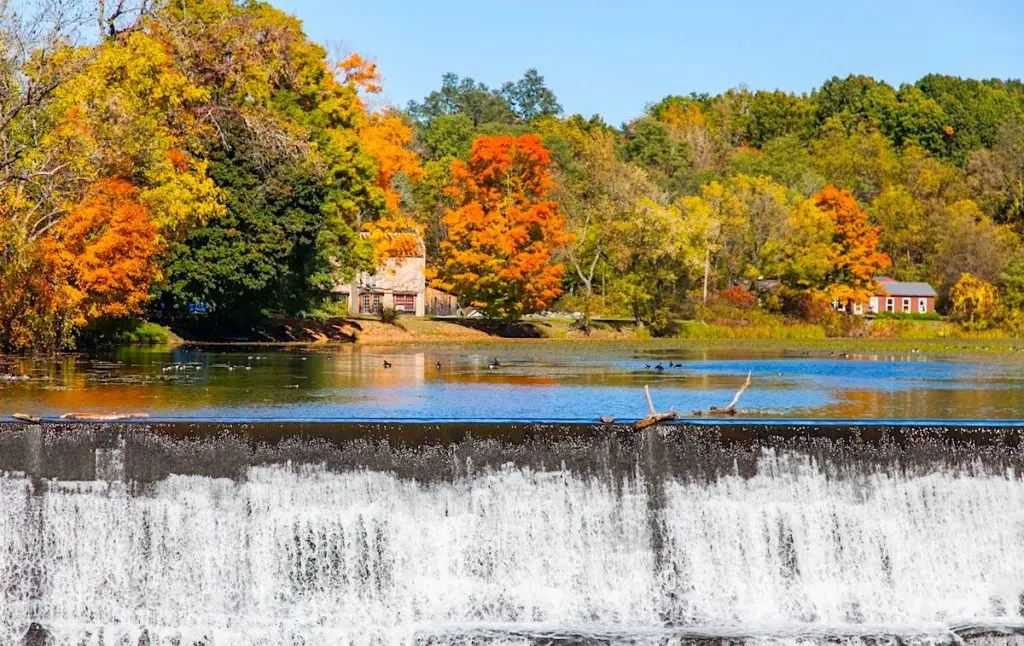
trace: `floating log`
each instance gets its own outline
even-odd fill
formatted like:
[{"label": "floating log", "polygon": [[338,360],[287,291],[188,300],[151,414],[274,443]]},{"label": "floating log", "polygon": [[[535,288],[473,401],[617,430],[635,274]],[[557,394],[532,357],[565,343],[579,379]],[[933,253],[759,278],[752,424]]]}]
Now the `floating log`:
[{"label": "floating log", "polygon": [[42,422],[41,418],[33,416],[28,414],[22,413],[15,413],[11,415],[11,418],[24,422],[34,424],[41,424]]},{"label": "floating log", "polygon": [[614,417],[606,416],[601,416],[598,421],[603,424],[608,425],[614,424],[615,420],[615,418]]},{"label": "floating log", "polygon": [[119,421],[135,419],[143,419],[151,417],[148,413],[129,413],[125,414],[115,413],[108,414],[96,413],[76,413],[72,412],[61,415],[60,419],[72,421]]},{"label": "floating log", "polygon": [[648,408],[648,415],[634,424],[635,430],[641,430],[665,421],[677,419],[678,415],[673,409],[667,412],[658,412],[654,406],[649,390],[649,386],[645,384],[644,390]]}]

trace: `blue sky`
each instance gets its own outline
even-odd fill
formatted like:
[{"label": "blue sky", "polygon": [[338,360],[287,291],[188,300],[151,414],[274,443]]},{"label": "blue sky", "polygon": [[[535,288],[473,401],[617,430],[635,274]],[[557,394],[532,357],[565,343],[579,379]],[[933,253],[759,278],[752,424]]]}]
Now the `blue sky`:
[{"label": "blue sky", "polygon": [[519,0],[515,3],[451,0],[390,1],[271,0],[273,4],[303,19],[307,33],[317,42],[338,44],[376,59],[384,76],[386,100],[402,106],[438,87],[442,73],[450,71],[494,86],[520,77],[527,68],[537,67],[568,113],[599,114],[615,126],[640,114],[646,105],[667,95],[706,91],[716,93],[735,86],[807,92],[831,76],[862,72],[897,85],[933,72],[980,78],[1019,78],[1024,76],[1024,0],[710,0],[618,0]]}]

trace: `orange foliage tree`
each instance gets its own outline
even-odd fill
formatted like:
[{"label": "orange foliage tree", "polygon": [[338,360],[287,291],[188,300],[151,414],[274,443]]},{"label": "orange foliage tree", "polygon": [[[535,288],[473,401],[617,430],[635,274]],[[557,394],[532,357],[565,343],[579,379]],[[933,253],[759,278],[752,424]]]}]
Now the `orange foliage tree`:
[{"label": "orange foliage tree", "polygon": [[847,305],[866,303],[877,288],[875,277],[888,269],[893,263],[888,255],[878,250],[880,228],[869,223],[867,214],[859,205],[855,197],[848,190],[841,190],[830,184],[815,196],[816,206],[834,222],[833,244],[834,254],[831,271],[827,275],[826,291],[832,299]]},{"label": "orange foliage tree", "polygon": [[422,226],[412,218],[400,214],[386,216],[376,221],[367,224],[363,228],[368,232],[373,249],[375,266],[380,267],[390,259],[413,257],[423,254]]},{"label": "orange foliage tree", "polygon": [[366,59],[357,53],[353,53],[340,62],[337,67],[346,84],[351,84],[363,91],[370,93],[378,93],[382,91],[381,78],[377,65],[373,62]]},{"label": "orange foliage tree", "polygon": [[[389,109],[372,113],[368,110],[365,102],[360,99],[357,107],[368,114],[359,124],[360,147],[374,159],[376,166],[375,186],[382,193],[385,210],[378,219],[366,223],[363,227],[368,234],[373,247],[375,265],[379,267],[389,259],[413,256],[422,252],[423,227],[403,210],[403,191],[408,192],[425,177],[419,156],[413,148],[414,135],[412,125],[399,112]],[[376,65],[357,54],[353,54],[339,64],[339,69],[346,81],[365,94],[377,94],[382,91],[380,75]]]},{"label": "orange foliage tree", "polygon": [[550,176],[551,158],[536,135],[517,136],[482,136],[475,141],[468,161],[455,161],[452,165],[452,183],[446,190],[456,204],[443,218],[449,236],[441,245],[442,264],[439,273],[445,287],[454,291],[464,303],[479,307],[489,316],[515,319],[524,314],[544,309],[561,293],[560,282],[564,267],[552,261],[554,249],[569,241],[564,217],[549,196],[554,184]]},{"label": "orange foliage tree", "polygon": [[63,296],[63,285],[48,263],[38,242],[29,240],[9,222],[0,217],[0,352],[33,350],[58,350],[71,344],[74,330],[71,313]]},{"label": "orange foliage tree", "polygon": [[393,111],[371,114],[368,122],[362,129],[360,138],[364,150],[376,160],[377,166],[376,184],[383,191],[386,207],[390,214],[399,214],[402,204],[402,195],[400,187],[395,184],[402,179],[412,183],[419,182],[425,175],[419,157],[412,148],[413,138],[413,130],[400,114]]},{"label": "orange foliage tree", "polygon": [[96,183],[81,202],[54,228],[43,244],[48,263],[64,286],[64,301],[73,313],[73,322],[79,326],[101,319],[130,317],[142,313],[151,285],[162,276],[155,258],[161,241],[157,229],[139,200],[139,192],[131,183],[118,179],[106,179]]}]

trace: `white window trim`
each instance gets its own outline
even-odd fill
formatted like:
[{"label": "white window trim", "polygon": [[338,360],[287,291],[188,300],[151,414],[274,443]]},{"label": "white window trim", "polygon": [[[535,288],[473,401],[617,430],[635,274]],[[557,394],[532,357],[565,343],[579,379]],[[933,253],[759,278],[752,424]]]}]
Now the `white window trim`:
[{"label": "white window trim", "polygon": [[903,308],[902,311],[907,313],[911,312],[911,299],[908,297],[902,297],[902,304]]},{"label": "white window trim", "polygon": [[892,297],[888,297],[886,300],[886,312],[895,312],[895,299]]},{"label": "white window trim", "polygon": [[927,313],[927,298],[918,298],[918,312],[922,314]]}]

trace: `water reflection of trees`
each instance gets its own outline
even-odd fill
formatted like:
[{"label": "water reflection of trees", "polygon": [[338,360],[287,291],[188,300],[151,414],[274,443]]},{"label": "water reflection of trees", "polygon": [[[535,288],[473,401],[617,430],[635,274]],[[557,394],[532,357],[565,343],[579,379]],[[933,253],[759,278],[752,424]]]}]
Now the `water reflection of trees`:
[{"label": "water reflection of trees", "polygon": [[930,419],[957,418],[963,419],[1008,418],[1019,417],[1024,407],[1024,391],[1017,389],[983,387],[980,383],[975,387],[891,390],[856,389],[839,392],[840,401],[820,410],[820,416],[842,418],[850,417],[873,418]]}]

